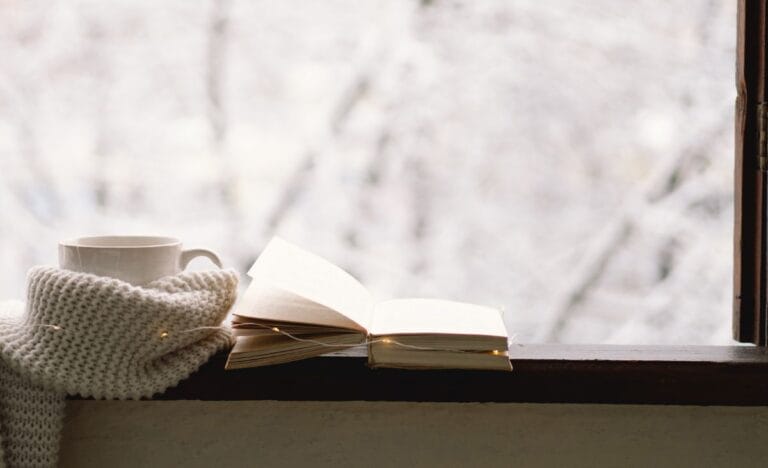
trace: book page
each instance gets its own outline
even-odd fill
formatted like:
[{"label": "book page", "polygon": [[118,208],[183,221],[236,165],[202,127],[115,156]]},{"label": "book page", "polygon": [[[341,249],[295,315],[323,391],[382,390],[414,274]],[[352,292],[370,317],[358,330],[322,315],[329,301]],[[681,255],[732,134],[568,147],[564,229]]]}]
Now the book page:
[{"label": "book page", "polygon": [[403,334],[445,334],[507,337],[507,332],[499,310],[493,308],[464,303],[433,299],[396,299],[383,301],[376,304],[374,308],[372,324],[368,331],[373,335],[379,336]]},{"label": "book page", "polygon": [[340,329],[351,329],[366,332],[361,326],[346,316],[324,306],[298,295],[278,289],[269,285],[264,285],[254,280],[234,307],[233,312],[236,317],[255,319],[265,322],[296,323],[308,324],[319,327],[328,327]]},{"label": "book page", "polygon": [[228,357],[225,369],[233,369],[255,367],[290,362],[321,355],[336,351],[345,350],[365,340],[365,335],[354,333],[321,334],[312,335],[310,339],[303,341],[297,341],[285,336],[277,335],[238,337],[234,346]]},{"label": "book page", "polygon": [[[306,251],[282,239],[274,237],[248,272],[252,279],[251,287],[256,287],[257,291],[274,290],[300,297],[323,307],[327,311],[336,312],[355,324],[357,329],[365,331],[369,324],[373,306],[373,300],[368,290],[348,273],[332,263],[316,255]],[[316,310],[307,309],[303,311],[293,311],[290,320],[273,315],[270,319],[282,319],[288,321],[298,321],[306,323],[316,323]]]}]

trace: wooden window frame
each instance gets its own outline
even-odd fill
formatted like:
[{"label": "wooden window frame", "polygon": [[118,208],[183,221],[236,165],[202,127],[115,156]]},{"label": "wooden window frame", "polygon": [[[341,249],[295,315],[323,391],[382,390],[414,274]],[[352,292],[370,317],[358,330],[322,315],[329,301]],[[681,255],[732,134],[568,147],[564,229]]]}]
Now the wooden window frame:
[{"label": "wooden window frame", "polygon": [[766,171],[768,160],[765,137],[765,104],[768,99],[766,95],[766,48],[768,44],[767,0],[740,0],[738,7],[738,23],[736,81],[737,90],[735,128],[734,267],[733,335],[736,340],[761,346],[766,346],[768,321],[766,317]]},{"label": "wooden window frame", "polygon": [[292,363],[258,368],[224,371],[225,353],[216,356],[191,377],[160,396],[160,400],[379,401],[587,403],[728,405],[768,405],[768,352],[766,348],[750,346],[606,346],[541,345],[513,345],[510,350],[513,372],[452,370],[432,370],[368,369],[364,357],[320,357]]},{"label": "wooden window frame", "polygon": [[515,370],[511,373],[455,370],[412,371],[391,369],[369,370],[361,357],[322,357],[278,366],[230,371],[222,370],[227,353],[218,354],[191,377],[158,398],[166,399],[237,400],[352,400],[385,401],[644,403],[655,404],[746,405],[768,405],[768,349],[766,345],[766,218],[765,214],[767,154],[760,152],[761,143],[758,107],[767,100],[766,63],[768,0],[740,0],[738,7],[737,75],[735,175],[734,290],[733,328],[735,339],[753,345],[743,346],[614,346],[513,345],[509,352]]}]

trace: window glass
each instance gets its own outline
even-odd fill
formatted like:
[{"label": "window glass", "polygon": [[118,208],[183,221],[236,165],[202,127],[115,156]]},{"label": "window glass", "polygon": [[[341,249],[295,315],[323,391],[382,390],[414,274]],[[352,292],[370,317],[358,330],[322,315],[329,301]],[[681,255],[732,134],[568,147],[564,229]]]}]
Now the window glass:
[{"label": "window glass", "polygon": [[334,261],[358,277],[379,297],[418,296],[439,297],[502,307],[510,333],[519,342],[661,343],[727,343],[730,339],[733,196],[733,121],[736,2],[710,1],[418,1],[410,0],[256,1],[58,2],[0,2],[0,204],[2,208],[0,293],[4,297],[22,296],[25,270],[35,263],[56,263],[56,240],[91,233],[165,233],[219,251],[226,262],[244,273],[271,235],[279,234]]}]

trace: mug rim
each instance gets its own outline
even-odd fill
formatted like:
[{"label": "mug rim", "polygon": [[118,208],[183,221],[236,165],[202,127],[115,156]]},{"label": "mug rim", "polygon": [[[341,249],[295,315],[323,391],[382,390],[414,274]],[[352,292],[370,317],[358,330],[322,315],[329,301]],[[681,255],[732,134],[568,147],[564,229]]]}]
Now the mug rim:
[{"label": "mug rim", "polygon": [[131,235],[107,235],[105,236],[90,236],[80,237],[60,242],[59,245],[64,247],[87,248],[102,249],[106,248],[137,249],[180,246],[181,242],[178,238],[163,236]]}]

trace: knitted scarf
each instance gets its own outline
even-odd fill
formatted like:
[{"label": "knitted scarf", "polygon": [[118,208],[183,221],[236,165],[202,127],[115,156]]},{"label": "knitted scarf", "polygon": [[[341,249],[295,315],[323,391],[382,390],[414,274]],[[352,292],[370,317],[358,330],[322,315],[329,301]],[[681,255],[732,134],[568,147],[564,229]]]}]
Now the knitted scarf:
[{"label": "knitted scarf", "polygon": [[133,286],[120,280],[46,267],[35,267],[28,273],[26,306],[20,302],[8,302],[0,304],[0,467],[56,466],[66,394],[101,399],[131,399],[150,398],[186,378],[215,353],[232,344],[230,331],[219,326],[236,298],[237,276],[232,270],[189,272],[160,279],[145,286]]}]

